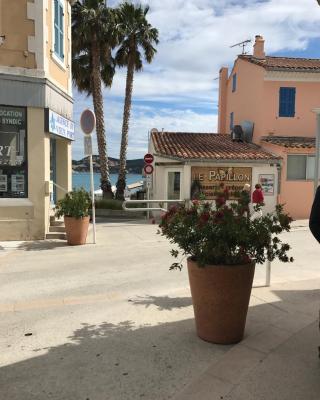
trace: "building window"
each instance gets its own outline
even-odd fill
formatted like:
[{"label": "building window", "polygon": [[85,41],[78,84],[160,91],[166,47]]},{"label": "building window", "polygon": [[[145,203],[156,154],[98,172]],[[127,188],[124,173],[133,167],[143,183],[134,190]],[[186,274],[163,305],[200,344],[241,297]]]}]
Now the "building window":
[{"label": "building window", "polygon": [[181,179],[181,172],[174,171],[174,172],[169,171],[168,174],[168,182],[167,195],[168,200],[178,200],[180,199]]},{"label": "building window", "polygon": [[23,198],[27,197],[27,146],[26,123],[26,108],[14,107],[0,106],[0,198]]},{"label": "building window", "polygon": [[279,96],[279,117],[294,117],[295,115],[295,106],[296,88],[288,87],[280,87]]},{"label": "building window", "polygon": [[231,112],[230,115],[230,129],[232,132],[234,125],[234,112]]},{"label": "building window", "polygon": [[60,0],[54,0],[54,53],[62,60],[64,60],[64,14],[63,9],[64,11],[63,2]]},{"label": "building window", "polygon": [[314,179],[315,157],[312,155],[288,155],[287,160],[287,180],[310,180]]},{"label": "building window", "polygon": [[232,92],[235,92],[236,91],[237,81],[237,74],[234,74],[232,78]]}]

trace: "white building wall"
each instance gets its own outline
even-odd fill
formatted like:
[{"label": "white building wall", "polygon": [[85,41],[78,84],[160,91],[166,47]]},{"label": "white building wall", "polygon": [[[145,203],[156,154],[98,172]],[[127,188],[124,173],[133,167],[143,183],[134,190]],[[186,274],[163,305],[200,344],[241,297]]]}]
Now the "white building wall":
[{"label": "white building wall", "polygon": [[[190,200],[191,178],[191,166],[216,167],[248,167],[252,168],[252,192],[256,183],[259,183],[259,174],[267,175],[274,174],[274,190],[273,195],[265,195],[265,203],[264,212],[272,212],[277,204],[278,174],[276,164],[252,163],[238,163],[228,162],[224,163],[206,162],[203,161],[199,162],[192,162],[181,165],[171,165],[179,162],[172,159],[156,156],[155,155],[152,193],[152,199],[167,199],[167,177],[169,171],[179,171],[182,173],[181,180],[181,200]],[[157,163],[164,163],[167,165],[157,165]]]}]

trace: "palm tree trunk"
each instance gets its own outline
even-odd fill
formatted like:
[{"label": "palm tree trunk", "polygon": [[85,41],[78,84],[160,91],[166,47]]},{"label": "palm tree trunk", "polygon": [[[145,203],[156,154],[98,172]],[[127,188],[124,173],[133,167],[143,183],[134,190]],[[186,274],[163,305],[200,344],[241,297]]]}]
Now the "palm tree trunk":
[{"label": "palm tree trunk", "polygon": [[108,160],[107,153],[107,145],[106,140],[104,123],[103,100],[101,84],[100,57],[99,51],[100,51],[96,40],[93,38],[92,45],[92,90],[94,110],[96,117],[96,128],[98,147],[99,156],[100,162],[101,182],[100,186],[103,192],[103,198],[113,198],[113,195],[110,181]]},{"label": "palm tree trunk", "polygon": [[127,69],[126,86],[123,119],[122,132],[120,152],[119,172],[117,184],[116,199],[120,200],[124,200],[124,192],[126,185],[126,161],[127,157],[128,137],[129,123],[131,110],[132,98],[133,85],[134,73],[134,63],[133,56],[129,58],[128,67]]}]

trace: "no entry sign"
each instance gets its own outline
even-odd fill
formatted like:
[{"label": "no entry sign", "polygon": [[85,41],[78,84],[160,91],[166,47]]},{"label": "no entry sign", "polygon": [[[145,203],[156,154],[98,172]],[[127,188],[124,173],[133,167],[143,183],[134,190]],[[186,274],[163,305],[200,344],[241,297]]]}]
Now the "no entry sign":
[{"label": "no entry sign", "polygon": [[144,162],[147,164],[152,164],[152,163],[154,160],[154,158],[152,154],[148,153],[146,154],[145,154],[144,158]]},{"label": "no entry sign", "polygon": [[152,165],[150,164],[148,164],[144,166],[144,171],[146,175],[148,175],[152,174],[154,169]]},{"label": "no entry sign", "polygon": [[82,131],[87,135],[89,135],[93,132],[94,128],[95,130],[96,120],[94,112],[89,109],[87,109],[83,111],[80,118],[80,123]]}]

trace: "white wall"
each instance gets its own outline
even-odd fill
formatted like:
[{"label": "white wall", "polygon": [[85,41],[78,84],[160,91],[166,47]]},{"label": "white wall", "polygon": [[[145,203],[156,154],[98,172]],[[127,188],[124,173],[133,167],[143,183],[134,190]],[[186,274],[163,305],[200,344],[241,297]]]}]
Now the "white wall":
[{"label": "white wall", "polygon": [[[153,177],[152,198],[155,199],[167,199],[167,179],[168,171],[179,171],[182,173],[181,180],[182,185],[181,190],[181,199],[186,200],[190,200],[191,176],[191,166],[216,167],[216,166],[227,167],[252,167],[252,192],[254,189],[255,184],[259,182],[259,174],[274,174],[274,195],[265,195],[265,204],[264,211],[269,212],[273,211],[277,201],[278,176],[278,172],[275,164],[271,166],[272,165],[261,163],[262,164],[252,163],[227,163],[203,162],[205,161],[185,163],[184,165],[174,165],[157,166],[156,163],[175,163],[175,160],[163,157],[155,156]],[[150,150],[153,151],[152,147]]]}]

